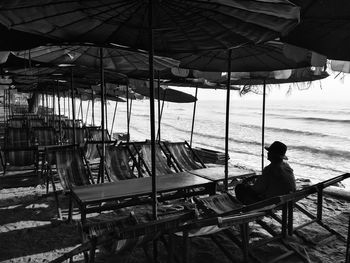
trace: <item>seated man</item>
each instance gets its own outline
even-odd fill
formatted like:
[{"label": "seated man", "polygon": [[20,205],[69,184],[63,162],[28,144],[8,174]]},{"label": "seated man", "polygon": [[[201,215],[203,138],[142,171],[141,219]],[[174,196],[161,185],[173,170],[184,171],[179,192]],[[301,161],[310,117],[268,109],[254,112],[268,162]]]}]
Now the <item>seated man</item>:
[{"label": "seated man", "polygon": [[296,190],[296,185],[293,170],[289,165],[289,164],[283,161],[288,159],[285,155],[287,150],[287,146],[281,142],[276,141],[269,147],[264,147],[268,152],[268,159],[271,163],[263,169],[262,174],[256,178],[255,183],[251,184],[248,182],[251,180],[245,180],[235,188],[236,198],[244,204],[249,204],[253,203],[272,197],[287,194]]}]

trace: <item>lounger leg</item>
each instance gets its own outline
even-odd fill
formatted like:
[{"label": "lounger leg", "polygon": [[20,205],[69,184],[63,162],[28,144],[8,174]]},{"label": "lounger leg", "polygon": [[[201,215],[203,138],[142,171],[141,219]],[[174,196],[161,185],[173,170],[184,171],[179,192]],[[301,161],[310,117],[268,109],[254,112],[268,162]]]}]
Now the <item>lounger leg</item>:
[{"label": "lounger leg", "polygon": [[158,262],[158,240],[156,239],[152,241],[153,245],[153,262],[156,262],[154,263]]},{"label": "lounger leg", "polygon": [[248,223],[243,223],[245,224],[241,224],[240,227],[242,243],[242,250],[243,254],[244,262],[249,262],[249,235],[248,231],[249,227]]},{"label": "lounger leg", "polygon": [[288,225],[289,227],[288,222],[288,217],[289,219],[288,210],[288,204],[284,204],[286,205],[283,205],[282,210],[282,237],[285,238],[287,237]]},{"label": "lounger leg", "polygon": [[[71,222],[72,218],[73,208],[73,203],[71,194],[69,194],[69,205],[68,218],[68,222]],[[83,224],[83,221],[82,222]]]},{"label": "lounger leg", "polygon": [[189,245],[189,238],[188,231],[186,230],[184,231],[183,232],[183,263],[187,263],[191,262],[189,260],[189,250],[190,252]]},{"label": "lounger leg", "polygon": [[347,239],[346,252],[346,256],[345,263],[350,263],[350,218],[349,216],[348,230]]},{"label": "lounger leg", "polygon": [[323,200],[323,189],[318,189],[317,198],[317,219],[320,223],[322,220],[322,216]]},{"label": "lounger leg", "polygon": [[293,226],[294,222],[293,224],[294,219],[293,215],[294,209],[294,203],[292,202],[288,202],[288,231],[288,235],[291,236],[293,235],[294,228]]},{"label": "lounger leg", "polygon": [[[56,189],[54,179],[51,173],[50,174],[50,178],[52,185],[53,190],[56,204],[58,217],[60,220],[62,217],[62,215],[61,210],[59,204],[59,199]],[[48,178],[47,180],[49,180]],[[49,184],[48,185],[49,187]]]},{"label": "lounger leg", "polygon": [[172,263],[174,262],[173,257],[174,259],[174,239],[173,234],[169,234],[168,243],[167,245],[168,249],[168,263]]},{"label": "lounger leg", "polygon": [[89,257],[89,263],[94,263],[95,257],[96,244],[97,242],[96,238],[92,238],[91,241],[91,245]]}]

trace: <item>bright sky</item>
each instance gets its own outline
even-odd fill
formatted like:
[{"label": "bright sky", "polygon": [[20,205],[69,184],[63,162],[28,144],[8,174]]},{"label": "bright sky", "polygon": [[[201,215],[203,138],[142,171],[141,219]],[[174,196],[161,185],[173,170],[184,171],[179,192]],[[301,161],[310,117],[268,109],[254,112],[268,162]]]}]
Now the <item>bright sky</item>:
[{"label": "bright sky", "polygon": [[[349,101],[350,104],[350,75],[339,74],[336,78],[333,74],[327,78],[320,81],[314,81],[308,89],[300,90],[295,86],[289,84],[270,86],[269,94],[267,95],[269,100],[285,100],[283,99],[292,100],[306,100],[313,101],[317,100],[322,101]],[[226,91],[220,90],[198,89],[198,100],[226,100]],[[261,100],[262,96],[252,93],[250,93],[243,96],[241,99],[248,100]],[[175,87],[177,89],[193,95],[195,94],[195,88],[187,88]],[[238,92],[234,90],[230,92],[232,97],[239,97]],[[291,86],[292,90],[291,95],[286,93]],[[299,84],[300,87],[306,87],[306,85]]]}]

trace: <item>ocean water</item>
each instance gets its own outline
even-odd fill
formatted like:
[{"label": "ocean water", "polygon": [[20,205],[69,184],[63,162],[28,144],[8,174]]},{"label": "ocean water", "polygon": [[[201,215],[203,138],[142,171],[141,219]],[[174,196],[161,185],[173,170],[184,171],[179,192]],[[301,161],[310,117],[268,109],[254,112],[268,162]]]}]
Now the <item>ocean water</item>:
[{"label": "ocean water", "polygon": [[[350,171],[350,103],[342,102],[298,101],[299,102],[285,100],[277,101],[266,101],[265,136],[265,146],[276,140],[284,142],[288,147],[287,155],[296,177],[309,178],[313,182],[324,180]],[[261,171],[262,163],[262,102],[258,100],[249,100],[236,99],[231,100],[229,134],[229,147],[230,163]],[[225,101],[205,100],[198,100],[197,105],[192,145],[216,150],[224,151],[225,126],[225,114],[226,108]],[[165,102],[161,122],[161,139],[175,141],[190,141],[190,136],[193,112],[193,104],[180,104]],[[149,100],[133,101],[130,123],[130,132],[131,140],[142,140],[150,138]],[[114,123],[113,132],[126,132],[126,103],[118,103],[116,118]],[[111,130],[115,106],[115,102],[108,102],[108,128]],[[96,107],[95,120],[99,123],[99,106],[97,102]],[[350,181],[346,180],[343,184],[350,189]],[[264,160],[265,166],[269,163],[266,159],[266,150]],[[85,115],[87,105],[84,103]],[[89,121],[91,112],[90,108],[88,119]],[[158,112],[156,100],[156,113]]]}]

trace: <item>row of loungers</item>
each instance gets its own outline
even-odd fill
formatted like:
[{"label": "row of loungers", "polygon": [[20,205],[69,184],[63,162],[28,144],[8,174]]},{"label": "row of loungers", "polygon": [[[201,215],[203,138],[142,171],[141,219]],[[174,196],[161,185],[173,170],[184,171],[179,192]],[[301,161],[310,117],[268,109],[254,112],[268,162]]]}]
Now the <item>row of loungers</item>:
[{"label": "row of loungers", "polygon": [[[211,238],[218,247],[232,261],[232,253],[220,243],[215,234],[220,231],[241,248],[244,262],[276,262],[293,255],[303,262],[309,262],[307,255],[288,243],[288,239],[295,234],[301,236],[299,230],[309,224],[316,223],[341,239],[345,239],[344,235],[335,231],[322,222],[322,208],[323,192],[325,188],[349,178],[350,174],[347,173],[313,185],[309,186],[287,195],[279,196],[249,205],[240,205],[234,197],[227,193],[205,197],[200,197],[195,199],[197,210],[190,209],[166,216],[154,221],[139,223],[131,218],[121,218],[101,224],[95,223],[86,224],[82,228],[85,238],[83,244],[52,262],[59,262],[68,259],[79,253],[85,253],[86,259],[93,263],[96,249],[101,245],[117,240],[133,239],[137,238],[146,242],[160,240],[166,245],[170,261],[176,257],[172,248],[172,238],[176,235],[181,235],[183,239],[182,262],[189,262],[189,244],[188,239],[194,236],[204,235]],[[286,251],[274,258],[259,258],[255,253],[255,248],[271,242],[278,242],[284,246]],[[271,235],[258,242],[251,242],[249,238],[249,225],[253,222],[257,223]],[[300,208],[297,202],[313,194],[317,194],[317,212],[315,216]],[[301,212],[310,218],[309,222],[296,227],[293,222],[293,215]],[[274,218],[281,226],[281,230],[277,232],[264,222],[265,217]],[[232,227],[238,228],[240,236],[233,234]],[[209,226],[211,231],[207,232]]]},{"label": "row of loungers", "polygon": [[[113,182],[141,177],[151,177],[150,164],[150,143],[146,141],[145,142],[129,143],[122,143],[110,142],[106,145],[105,158],[105,173],[101,173],[101,166],[100,159],[93,163],[91,156],[91,151],[86,152],[84,145],[50,146],[46,147],[45,162],[47,165],[44,170],[46,174],[47,184],[51,183],[56,194],[54,176],[57,173],[63,188],[66,192],[70,192],[73,187],[85,185],[90,185],[106,181]],[[191,154],[189,146],[187,142],[177,143],[169,143],[163,142],[164,147],[162,151],[157,143],[156,160],[157,175],[174,173],[186,171],[186,165],[180,165],[176,149],[183,148],[180,152],[184,151],[187,156],[186,158],[188,162],[193,162],[192,166],[187,166],[191,168],[205,168],[204,164],[196,161]],[[88,142],[97,149],[97,153],[100,154],[102,150],[100,141]],[[94,165],[97,165],[97,175],[93,173]],[[86,153],[89,153],[89,159]]]}]

